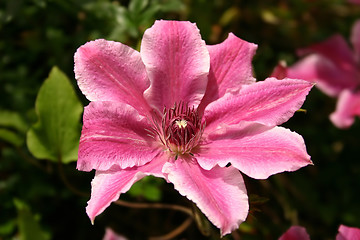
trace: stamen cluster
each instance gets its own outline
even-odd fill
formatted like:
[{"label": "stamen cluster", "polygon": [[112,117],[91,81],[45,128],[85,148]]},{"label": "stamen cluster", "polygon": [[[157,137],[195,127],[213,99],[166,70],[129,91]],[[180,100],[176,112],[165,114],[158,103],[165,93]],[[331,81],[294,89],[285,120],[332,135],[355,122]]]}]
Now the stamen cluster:
[{"label": "stamen cluster", "polygon": [[191,150],[198,145],[202,135],[204,128],[200,118],[196,109],[188,107],[183,101],[178,104],[175,103],[174,107],[170,108],[164,108],[163,115],[161,120],[161,124],[154,124],[154,129],[160,140],[168,149],[171,152],[175,154],[175,159],[177,159],[178,155],[191,154]]}]

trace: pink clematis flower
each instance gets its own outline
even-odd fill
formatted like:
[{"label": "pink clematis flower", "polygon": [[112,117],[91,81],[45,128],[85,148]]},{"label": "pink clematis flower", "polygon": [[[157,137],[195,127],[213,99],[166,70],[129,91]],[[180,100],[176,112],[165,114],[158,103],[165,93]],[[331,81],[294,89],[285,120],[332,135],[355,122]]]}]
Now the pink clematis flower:
[{"label": "pink clematis flower", "polygon": [[358,4],[360,4],[360,0],[348,0],[349,3]]},{"label": "pink clematis flower", "polygon": [[278,239],[281,240],[310,240],[310,238],[305,228],[300,226],[292,226]]},{"label": "pink clematis flower", "polygon": [[[281,240],[310,240],[310,238],[305,228],[300,226],[292,226],[278,239]],[[336,236],[336,240],[360,240],[360,230],[359,228],[344,226],[346,225],[340,225],[339,230],[338,228],[338,233]]]},{"label": "pink clematis flower", "polygon": [[127,238],[123,236],[118,234],[112,230],[112,229],[108,227],[109,228],[106,228],[104,236],[102,240],[128,240]]},{"label": "pink clematis flower", "polygon": [[118,42],[99,40],[89,42],[79,48],[75,55],[75,75],[80,89],[91,102],[84,110],[83,125],[78,157],[77,169],[85,171],[97,170],[92,183],[92,192],[86,211],[92,221],[123,193],[127,192],[135,182],[148,175],[160,177],[172,183],[177,190],[197,205],[214,225],[221,229],[221,235],[228,234],[246,219],[249,207],[246,189],[240,171],[253,178],[264,179],[273,174],[285,171],[293,171],[311,163],[301,136],[287,129],[276,126],[288,120],[302,104],[313,85],[307,81],[290,79],[280,81],[272,78],[257,83],[252,75],[251,61],[257,46],[242,40],[232,34],[221,44],[209,46],[202,40],[196,25],[189,22],[173,21],[156,21],[154,25],[145,31],[142,41],[140,52]]},{"label": "pink clematis flower", "polygon": [[338,228],[338,233],[336,237],[336,240],[360,240],[360,230],[359,228],[344,226],[346,225],[340,225],[339,230]]},{"label": "pink clematis flower", "polygon": [[353,124],[356,116],[360,116],[360,20],[353,25],[351,40],[353,47],[353,52],[345,40],[341,35],[335,35],[321,43],[313,45],[306,49],[301,49],[299,52],[300,55],[309,54],[289,68],[282,65],[276,67],[272,75],[274,77],[281,78],[285,77],[302,79],[314,82],[317,82],[317,87],[330,96],[338,98],[336,111],[330,115],[330,119],[337,128],[348,128]]}]

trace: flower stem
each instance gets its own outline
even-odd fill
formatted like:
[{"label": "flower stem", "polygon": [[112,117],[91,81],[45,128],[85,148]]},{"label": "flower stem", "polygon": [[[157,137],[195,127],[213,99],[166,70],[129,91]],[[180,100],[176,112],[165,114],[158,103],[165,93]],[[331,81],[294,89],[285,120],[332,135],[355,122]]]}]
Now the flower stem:
[{"label": "flower stem", "polygon": [[178,227],[169,233],[166,234],[161,236],[150,237],[149,240],[165,240],[172,239],[174,238],[180,234],[188,228],[192,222],[194,217],[193,211],[189,208],[182,206],[170,204],[156,203],[132,203],[121,200],[116,200],[118,201],[113,202],[118,205],[133,208],[149,208],[164,209],[168,209],[180,211],[189,215],[189,217]]},{"label": "flower stem", "polygon": [[188,217],[181,225],[169,233],[161,236],[150,237],[149,240],[166,240],[173,239],[177,236],[183,232],[189,227],[193,220],[193,218],[192,217]]},{"label": "flower stem", "polygon": [[193,217],[193,213],[191,209],[189,208],[177,205],[168,204],[158,203],[132,203],[121,200],[117,200],[117,201],[113,202],[118,205],[133,208],[151,208],[164,209],[168,209],[180,211],[187,214],[192,217]]},{"label": "flower stem", "polygon": [[61,179],[67,188],[72,192],[77,195],[86,197],[90,195],[89,194],[85,192],[83,192],[79,190],[71,184],[68,180],[64,171],[63,165],[61,157],[58,157],[58,171],[61,178]]},{"label": "flower stem", "polygon": [[20,147],[16,147],[16,150],[19,155],[25,160],[36,167],[47,173],[49,173],[49,169],[48,169],[44,166],[41,164],[40,164],[38,160],[33,158],[25,153]]}]

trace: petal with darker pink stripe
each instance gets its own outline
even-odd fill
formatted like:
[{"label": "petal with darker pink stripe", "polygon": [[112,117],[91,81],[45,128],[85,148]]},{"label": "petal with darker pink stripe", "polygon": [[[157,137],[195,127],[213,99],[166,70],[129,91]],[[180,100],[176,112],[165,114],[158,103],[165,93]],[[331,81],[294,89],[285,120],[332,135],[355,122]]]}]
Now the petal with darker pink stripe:
[{"label": "petal with darker pink stripe", "polygon": [[209,53],[196,25],[189,22],[167,21],[156,21],[153,26],[145,31],[142,42],[141,49],[141,56],[146,68],[151,84],[145,93],[145,97],[152,106],[162,112],[164,107],[173,107],[175,102],[186,101],[188,105],[197,107],[205,92],[207,84],[207,76],[209,71],[210,63]]},{"label": "petal with darker pink stripe", "polygon": [[150,161],[162,150],[148,133],[151,128],[147,118],[142,116],[131,106],[123,103],[109,102],[92,102],[85,108],[83,120],[84,122],[80,141],[77,168],[84,171],[89,171],[93,169],[102,170],[106,170],[115,165],[124,168],[143,165]]},{"label": "petal with darker pink stripe", "polygon": [[217,166],[210,170],[203,170],[198,164],[195,159],[179,159],[172,163],[168,162],[164,165],[163,171],[169,181],[173,183],[176,190],[189,199],[192,200],[214,225],[220,228],[222,236],[238,228],[239,224],[245,220],[247,216],[249,207],[246,189],[242,176],[238,170],[232,167],[228,167],[222,168]]},{"label": "petal with darker pink stripe", "polygon": [[145,67],[140,58],[140,53],[129,47],[121,43],[100,39],[98,40],[89,42],[79,48],[75,54],[75,78],[77,79],[79,87],[85,96],[91,101],[119,101],[127,103],[137,109],[141,112],[150,110],[142,94],[150,84],[146,74]]}]

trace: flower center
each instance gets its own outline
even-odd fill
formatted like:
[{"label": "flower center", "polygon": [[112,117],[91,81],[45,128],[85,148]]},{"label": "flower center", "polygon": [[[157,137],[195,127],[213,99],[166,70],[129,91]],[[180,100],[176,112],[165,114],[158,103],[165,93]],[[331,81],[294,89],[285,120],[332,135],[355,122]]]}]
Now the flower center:
[{"label": "flower center", "polygon": [[187,121],[184,119],[180,120],[177,120],[176,123],[178,128],[182,128],[185,129],[187,125]]},{"label": "flower center", "polygon": [[197,111],[194,107],[190,108],[187,104],[181,102],[178,104],[175,103],[174,107],[170,108],[164,108],[163,115],[161,120],[161,124],[156,124],[154,120],[154,126],[153,130],[159,138],[162,143],[169,151],[175,155],[175,160],[180,155],[188,154],[192,154],[191,152],[198,144],[201,138],[203,131],[203,125]]}]

